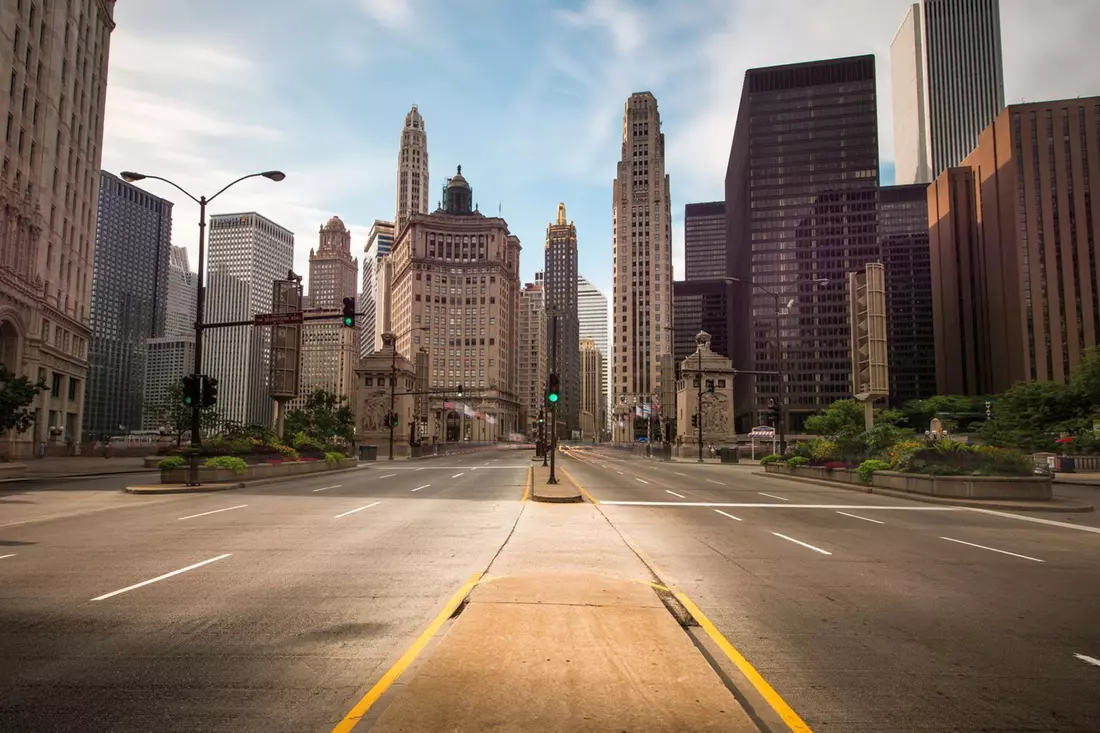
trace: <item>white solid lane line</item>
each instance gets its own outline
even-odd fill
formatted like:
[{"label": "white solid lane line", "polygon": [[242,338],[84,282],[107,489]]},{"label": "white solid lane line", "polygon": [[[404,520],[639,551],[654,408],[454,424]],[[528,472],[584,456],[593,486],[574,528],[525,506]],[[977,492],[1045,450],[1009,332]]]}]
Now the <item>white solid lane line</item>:
[{"label": "white solid lane line", "polygon": [[763,492],[757,492],[761,495],[771,498],[783,501],[789,501],[789,499],[783,497],[770,494]]},{"label": "white solid lane line", "polygon": [[11,554],[0,555],[0,559],[4,559],[12,557],[16,555],[15,553],[11,553]]},{"label": "white solid lane line", "polygon": [[249,505],[238,505],[231,507],[225,508],[182,517],[178,518],[178,520],[184,520],[218,513],[243,508]]},{"label": "white solid lane line", "polygon": [[952,506],[909,506],[875,505],[811,504],[776,504],[774,502],[764,503],[710,502],[682,502],[627,500],[601,500],[600,505],[617,506],[653,506],[686,507],[764,508],[801,509],[835,509],[900,511],[941,512],[951,512],[968,511],[964,508]]},{"label": "white solid lane line", "polygon": [[670,490],[666,489],[666,493],[668,493],[674,496],[676,496],[680,498],[686,498],[685,496]]},{"label": "white solid lane line", "polygon": [[1090,656],[1075,653],[1074,657],[1089,664],[1100,667],[1100,659],[1095,658]]},{"label": "white solid lane line", "polygon": [[233,553],[226,553],[188,566],[136,584],[93,598],[90,601],[99,601],[169,578],[220,560],[229,557]]},{"label": "white solid lane line", "polygon": [[1083,525],[1079,525],[1036,517],[1020,515],[1008,512],[979,508],[967,508],[967,511],[975,512],[1046,525],[1100,534],[1100,527],[1095,527]]},{"label": "white solid lane line", "polygon": [[743,521],[742,519],[733,515],[720,510],[713,510],[718,513],[731,519],[738,521]]},{"label": "white solid lane line", "polygon": [[860,516],[842,511],[837,511],[838,514],[854,518],[873,523],[880,524],[886,524],[881,521]]},{"label": "white solid lane line", "polygon": [[349,515],[372,507],[377,506],[381,502],[373,502],[373,503],[357,508],[341,514],[335,516],[334,518],[341,518]]},{"label": "white solid lane line", "polygon": [[622,475],[626,475],[621,471],[616,471],[617,474]]},{"label": "white solid lane line", "polygon": [[411,491],[415,492],[426,488],[430,487],[430,483],[413,489]]},{"label": "white solid lane line", "polygon": [[707,481],[710,483],[716,484],[718,485],[725,486],[725,484],[721,482],[709,479]]},{"label": "white solid lane line", "polygon": [[397,475],[398,474],[387,474],[389,475],[384,475],[379,477],[379,479],[381,479],[393,477]]},{"label": "white solid lane line", "polygon": [[321,488],[315,489],[313,491],[314,493],[342,487],[342,485],[332,485],[334,486],[329,486]]},{"label": "white solid lane line", "polygon": [[814,551],[826,555],[832,555],[832,553],[788,536],[775,532],[770,532],[776,536]]},{"label": "white solid lane line", "polygon": [[674,472],[676,476],[677,475],[682,477],[686,477],[686,474],[677,472]]},{"label": "white solid lane line", "polygon": [[990,547],[972,543],[947,537],[939,537],[941,539],[973,547],[987,550],[1032,561],[1041,563],[1045,562],[1044,560],[1015,553]]},{"label": "white solid lane line", "polygon": [[648,484],[649,482],[643,479],[636,477],[636,480],[644,484]]},{"label": "white solid lane line", "polygon": [[461,476],[465,474],[463,472],[459,472],[461,473],[456,474],[451,477],[453,479]]}]

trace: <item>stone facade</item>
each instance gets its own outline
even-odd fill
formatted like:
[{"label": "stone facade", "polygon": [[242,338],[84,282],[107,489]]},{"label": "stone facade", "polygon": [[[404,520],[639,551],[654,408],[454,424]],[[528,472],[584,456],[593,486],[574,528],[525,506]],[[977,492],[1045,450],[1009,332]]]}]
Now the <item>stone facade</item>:
[{"label": "stone facade", "polygon": [[[693,416],[702,415],[703,455],[709,456],[709,448],[735,444],[736,434],[734,425],[733,398],[734,372],[730,359],[710,350],[710,335],[701,331],[696,337],[697,351],[681,362],[681,377],[677,383],[676,405],[677,415],[677,450],[680,457],[697,457],[699,450],[699,429],[693,425]],[[703,379],[701,411],[699,407],[699,377]]]},{"label": "stone facade", "polygon": [[3,2],[0,7],[0,67],[11,73],[11,94],[0,95],[0,120],[7,120],[8,129],[0,172],[0,361],[14,373],[45,382],[49,389],[34,401],[35,425],[25,433],[4,435],[0,442],[0,454],[26,457],[44,447],[48,454],[78,452],[81,439],[88,363],[89,318],[109,49],[115,0],[95,0],[89,3],[61,3]]},{"label": "stone facade", "polygon": [[393,430],[395,455],[408,455],[410,443],[410,426],[414,423],[416,403],[415,397],[407,393],[416,391],[415,386],[416,382],[413,364],[401,355],[394,353],[392,344],[385,344],[381,350],[363,357],[355,370],[355,385],[353,399],[355,419],[355,440],[357,444],[374,445],[379,447],[378,457],[383,458],[387,453],[390,435],[390,426],[386,419],[391,409],[391,389],[394,394],[393,403],[398,419],[397,426]]},{"label": "stone facade", "polygon": [[544,405],[547,382],[547,336],[544,291],[541,285],[527,283],[520,295],[518,356],[518,391],[524,415],[522,423],[525,435],[534,436],[538,429],[538,416]]},{"label": "stone facade", "polygon": [[429,411],[443,424],[464,418],[453,405],[459,390],[486,415],[486,439],[493,440],[521,430],[518,385],[519,259],[520,243],[500,217],[486,217],[473,206],[471,187],[459,171],[444,188],[444,207],[431,214],[412,214],[397,238],[388,260],[393,271],[391,328],[397,339],[397,351],[407,358],[422,347],[428,350]]}]

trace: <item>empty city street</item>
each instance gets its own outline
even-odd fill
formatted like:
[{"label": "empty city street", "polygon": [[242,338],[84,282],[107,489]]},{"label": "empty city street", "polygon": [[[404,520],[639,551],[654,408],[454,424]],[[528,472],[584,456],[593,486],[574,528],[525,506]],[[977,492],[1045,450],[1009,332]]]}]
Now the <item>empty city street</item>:
[{"label": "empty city street", "polygon": [[[547,511],[563,529],[553,569],[613,573],[600,563],[603,546],[579,546],[566,527],[583,505],[528,503],[528,451],[497,451],[421,461],[400,461],[238,490],[204,494],[135,496],[120,492],[125,476],[70,483],[51,489],[5,484],[0,496],[0,728],[23,731],[251,730],[330,731],[420,635],[458,589],[479,573],[521,576],[551,571],[527,549],[493,568],[502,547],[526,547],[524,511]],[[682,592],[810,728],[817,731],[1091,731],[1100,727],[1100,630],[1100,531],[1093,515],[1017,514],[927,504],[761,476],[759,466],[651,462],[614,449],[585,448],[559,454],[559,475],[578,484],[611,526],[663,583]],[[763,730],[787,730],[756,687],[691,623],[687,631]],[[99,500],[74,514],[56,517],[48,502],[54,490],[76,494],[84,484]]]}]

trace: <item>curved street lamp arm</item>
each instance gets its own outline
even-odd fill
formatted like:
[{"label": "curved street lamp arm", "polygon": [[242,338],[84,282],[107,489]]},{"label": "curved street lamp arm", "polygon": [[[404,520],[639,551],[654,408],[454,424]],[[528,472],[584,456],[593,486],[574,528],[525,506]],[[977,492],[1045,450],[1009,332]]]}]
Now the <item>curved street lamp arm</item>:
[{"label": "curved street lamp arm", "polygon": [[210,203],[222,193],[233,186],[242,181],[254,177],[259,177],[265,175],[262,173],[251,173],[243,176],[233,181],[225,186],[215,194],[209,197],[206,201]]},{"label": "curved street lamp arm", "polygon": [[192,200],[197,204],[201,204],[200,200],[183,188],[171,180],[155,175],[143,175],[142,178],[146,179],[162,181],[174,187]]}]

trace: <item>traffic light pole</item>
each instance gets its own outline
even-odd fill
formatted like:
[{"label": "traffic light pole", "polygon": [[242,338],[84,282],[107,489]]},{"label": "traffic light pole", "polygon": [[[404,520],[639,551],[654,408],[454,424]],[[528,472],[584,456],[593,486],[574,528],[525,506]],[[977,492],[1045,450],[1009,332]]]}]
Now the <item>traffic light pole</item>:
[{"label": "traffic light pole", "polygon": [[[206,214],[207,197],[201,195],[199,199],[200,211],[198,253],[195,332],[193,373],[197,379],[202,372],[204,303],[204,269]],[[191,429],[191,441],[189,461],[189,477],[187,486],[199,486],[199,467],[198,463],[201,446],[201,398],[192,402]]]},{"label": "traffic light pole", "polygon": [[[557,426],[556,413],[557,401],[550,402],[551,435],[549,464],[550,472],[547,484],[554,485],[558,483],[555,472],[555,464],[557,441]],[[558,320],[556,314],[552,321],[552,347],[551,362],[555,375],[557,372],[557,326]]]},{"label": "traffic light pole", "polygon": [[699,357],[699,362],[697,378],[698,383],[697,406],[697,412],[698,462],[703,464],[703,425],[702,408],[703,386],[702,353],[702,346],[698,349]]}]

